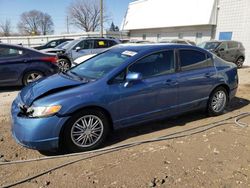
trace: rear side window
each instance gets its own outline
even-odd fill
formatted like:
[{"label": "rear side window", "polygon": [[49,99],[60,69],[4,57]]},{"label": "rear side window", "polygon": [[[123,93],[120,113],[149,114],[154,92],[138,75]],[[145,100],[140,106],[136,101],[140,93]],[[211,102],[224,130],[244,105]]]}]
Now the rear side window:
[{"label": "rear side window", "polygon": [[0,58],[13,57],[14,57],[18,56],[23,55],[24,51],[19,49],[13,48],[4,47],[0,47]]},{"label": "rear side window", "polygon": [[183,71],[185,71],[197,69],[204,68],[212,65],[212,60],[210,58],[208,59],[206,54],[202,52],[194,50],[180,50],[179,53],[181,69]]},{"label": "rear side window", "polygon": [[173,50],[169,50],[171,51],[166,51],[155,53],[144,58],[138,61],[129,67],[128,71],[130,72],[134,72],[141,73],[143,77],[144,78],[148,78],[162,75],[172,73],[174,72],[174,54]]},{"label": "rear side window", "polygon": [[238,48],[238,46],[239,46],[237,42],[228,42],[228,47],[229,49]]},{"label": "rear side window", "polygon": [[95,40],[94,44],[94,48],[108,48],[109,46],[108,47],[108,42],[105,40]]}]

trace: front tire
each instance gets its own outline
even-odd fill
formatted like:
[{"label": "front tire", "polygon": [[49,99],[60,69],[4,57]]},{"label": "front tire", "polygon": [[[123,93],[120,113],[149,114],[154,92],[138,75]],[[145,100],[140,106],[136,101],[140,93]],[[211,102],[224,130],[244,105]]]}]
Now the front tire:
[{"label": "front tire", "polygon": [[71,66],[71,64],[69,60],[67,59],[61,58],[63,59],[59,59],[57,63],[58,67],[59,67],[60,71],[65,72],[69,70]]},{"label": "front tire", "polygon": [[224,111],[227,105],[228,101],[228,94],[225,88],[223,87],[218,87],[212,92],[209,98],[208,105],[208,111],[209,115],[213,116],[217,116],[223,114]]},{"label": "front tire", "polygon": [[89,110],[85,110],[74,115],[65,126],[66,126],[64,130],[62,135],[63,139],[63,144],[66,148],[65,149],[70,152],[80,152],[92,150],[99,148],[104,142],[106,138],[109,131],[109,122],[107,118],[103,112],[97,110],[93,110],[91,109]]}]

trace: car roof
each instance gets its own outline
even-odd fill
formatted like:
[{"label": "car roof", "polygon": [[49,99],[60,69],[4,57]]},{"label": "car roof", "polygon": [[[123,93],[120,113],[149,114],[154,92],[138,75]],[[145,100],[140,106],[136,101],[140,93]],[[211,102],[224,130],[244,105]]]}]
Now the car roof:
[{"label": "car roof", "polygon": [[120,44],[113,47],[111,48],[118,49],[118,48],[125,51],[127,50],[130,51],[143,52],[141,53],[148,51],[153,51],[169,49],[181,49],[179,48],[191,49],[198,50],[207,53],[207,51],[198,47],[184,44],[166,43],[151,43],[149,44],[128,43],[124,44]]}]

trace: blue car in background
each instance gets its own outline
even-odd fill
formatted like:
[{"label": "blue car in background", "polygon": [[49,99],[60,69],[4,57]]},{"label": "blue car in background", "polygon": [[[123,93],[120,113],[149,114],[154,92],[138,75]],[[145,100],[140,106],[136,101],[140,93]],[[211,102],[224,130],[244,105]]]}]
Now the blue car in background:
[{"label": "blue car in background", "polygon": [[39,79],[43,77],[51,75],[57,73],[59,69],[57,65],[57,55],[46,54],[33,49],[23,47],[18,45],[14,45],[1,43],[0,46],[0,86],[17,86],[26,85]]},{"label": "blue car in background", "polygon": [[174,44],[131,44],[129,45],[119,45],[91,58],[66,72],[58,74],[31,84],[23,89],[13,103],[12,108],[12,133],[17,142],[27,147],[39,150],[51,150],[62,146],[72,152],[84,151],[98,148],[103,144],[108,133],[113,130],[153,120],[161,119],[193,110],[206,109],[210,115],[221,115],[229,101],[235,96],[238,85],[237,65],[225,61],[205,50],[193,46]]}]

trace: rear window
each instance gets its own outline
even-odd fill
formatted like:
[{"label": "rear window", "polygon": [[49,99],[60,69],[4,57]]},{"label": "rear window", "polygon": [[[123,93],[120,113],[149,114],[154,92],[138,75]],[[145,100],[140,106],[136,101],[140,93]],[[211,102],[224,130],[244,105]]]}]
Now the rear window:
[{"label": "rear window", "polygon": [[207,58],[207,54],[204,53],[199,51],[193,50],[180,50],[179,53],[181,66],[181,70],[184,71],[192,70],[197,69],[204,68],[212,65],[212,60]]}]

